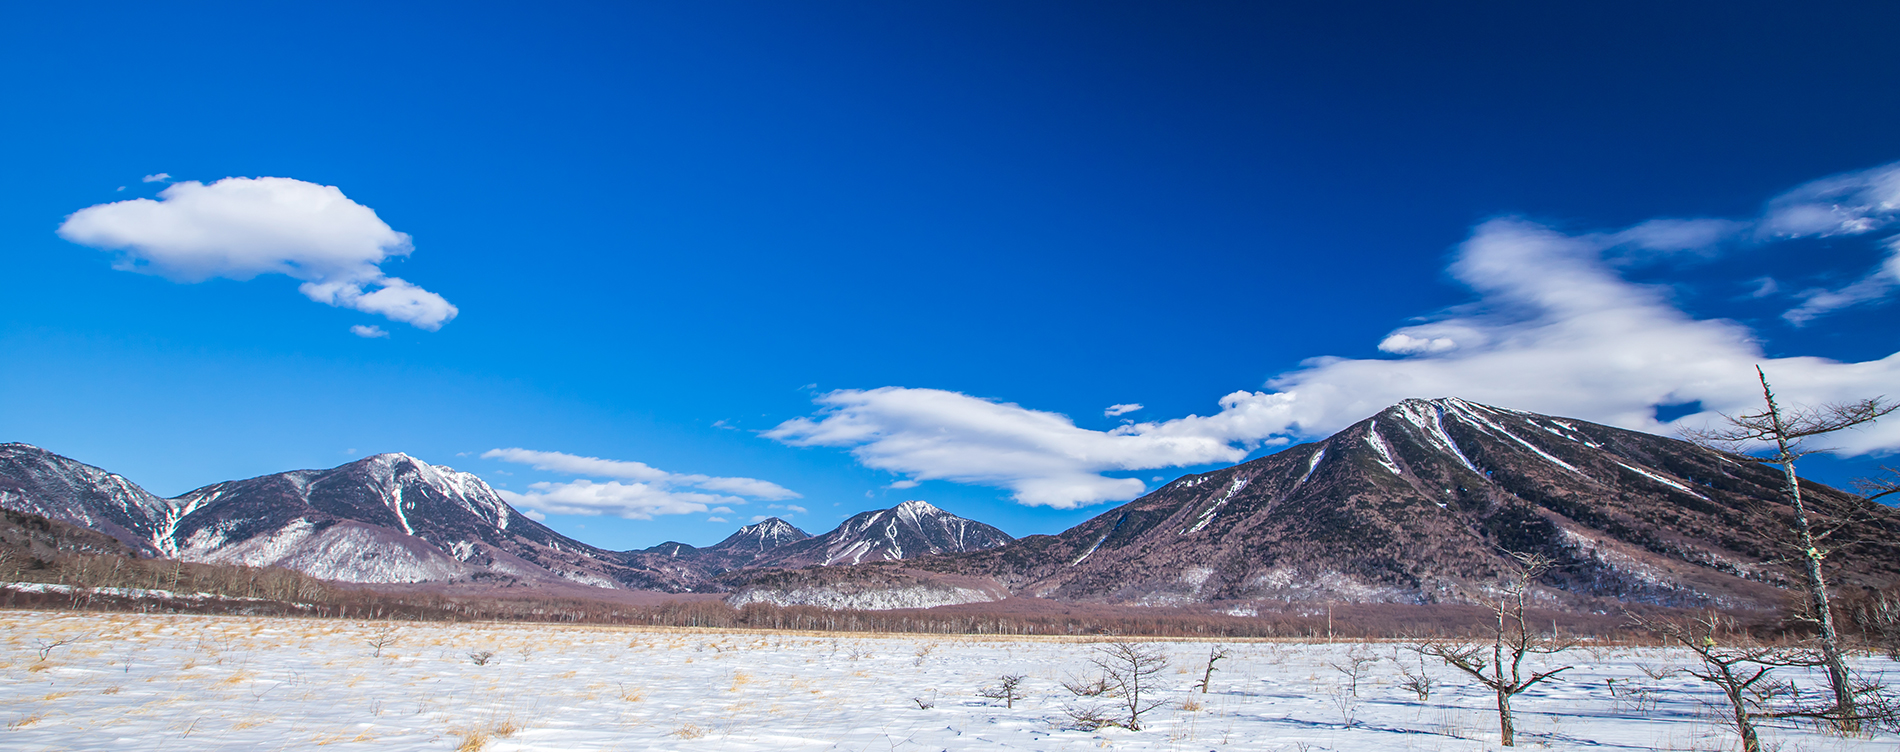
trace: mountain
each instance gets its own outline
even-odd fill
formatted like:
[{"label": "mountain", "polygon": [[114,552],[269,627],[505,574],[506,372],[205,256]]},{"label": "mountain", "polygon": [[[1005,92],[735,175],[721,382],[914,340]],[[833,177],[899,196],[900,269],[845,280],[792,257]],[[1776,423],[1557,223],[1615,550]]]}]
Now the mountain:
[{"label": "mountain", "polygon": [[[1405,401],[1322,440],[1218,471],[1186,477],[1055,536],[1034,536],[977,553],[924,559],[907,565],[949,574],[990,577],[1016,594],[1063,600],[1158,605],[1228,601],[1337,601],[1427,603],[1470,601],[1486,583],[1511,568],[1505,551],[1543,551],[1560,563],[1543,581],[1547,596],[1574,608],[1607,608],[1617,601],[1679,606],[1773,607],[1783,602],[1786,572],[1770,562],[1788,555],[1777,534],[1790,526],[1777,471],[1681,441],[1589,423],[1444,398]],[[1900,526],[1892,509],[1881,507],[1857,536],[1862,542],[1831,560],[1842,588],[1878,587],[1900,578]],[[1847,510],[1852,496],[1811,482],[1808,499],[1824,513]]]},{"label": "mountain", "polygon": [[869,511],[851,517],[834,530],[821,535],[778,546],[751,562],[753,566],[776,567],[847,564],[908,559],[922,556],[977,551],[1007,544],[1014,539],[999,529],[949,513],[925,501],[911,500],[890,509]]},{"label": "mountain", "polygon": [[695,555],[701,563],[721,571],[750,566],[766,558],[785,546],[813,538],[810,534],[777,517],[772,517],[754,524],[745,526],[718,544],[698,550]]},{"label": "mountain", "polygon": [[609,588],[682,590],[704,581],[707,575],[697,567],[641,552],[610,552],[567,538],[518,513],[477,477],[400,454],[380,454],[328,470],[300,470],[214,484],[171,499],[158,498],[121,477],[27,444],[0,444],[0,506],[33,513],[106,533],[145,554],[203,562],[287,567],[328,579],[367,584],[456,580],[564,581]]},{"label": "mountain", "polygon": [[109,535],[143,556],[161,555],[159,532],[174,526],[180,515],[173,505],[120,476],[25,444],[0,443],[0,507],[42,516]]},{"label": "mountain", "polygon": [[[1542,605],[1603,612],[1629,602],[1675,606],[1778,607],[1792,582],[1780,564],[1790,553],[1779,535],[1790,525],[1777,470],[1677,440],[1590,423],[1446,398],[1404,401],[1324,439],[1224,469],[1182,478],[1059,534],[1019,539],[918,500],[860,514],[816,537],[776,518],[749,525],[712,547],[670,543],[639,551],[610,552],[567,538],[521,515],[477,477],[400,454],[379,455],[328,470],[300,470],[208,486],[171,499],[158,498],[119,476],[24,444],[0,444],[0,505],[101,532],[146,556],[295,568],[320,577],[356,582],[575,583],[625,589],[733,592],[733,601],[867,608],[917,607],[1025,596],[1074,603],[1154,605],[1345,602],[1426,604],[1470,602],[1512,564],[1507,552],[1544,552],[1560,564],[1540,581]],[[1900,514],[1876,505],[1867,521],[1836,538],[1832,580],[1844,590],[1885,587],[1900,579]],[[1807,497],[1822,516],[1838,516],[1855,503],[1854,496],[1810,482]]]},{"label": "mountain", "polygon": [[717,575],[746,567],[891,560],[913,556],[976,550],[1010,541],[1001,531],[917,501],[853,517],[838,529],[817,538],[777,517],[743,527],[720,543],[702,548],[672,541],[640,551],[608,551],[568,538],[517,512],[479,477],[398,453],[377,455],[327,470],[299,470],[213,484],[170,499],[155,496],[122,477],[26,444],[0,444],[0,507],[40,515],[110,536],[141,555],[198,562],[289,567],[325,579],[360,583],[479,582],[497,585],[559,581],[598,587],[676,592],[724,588]]}]

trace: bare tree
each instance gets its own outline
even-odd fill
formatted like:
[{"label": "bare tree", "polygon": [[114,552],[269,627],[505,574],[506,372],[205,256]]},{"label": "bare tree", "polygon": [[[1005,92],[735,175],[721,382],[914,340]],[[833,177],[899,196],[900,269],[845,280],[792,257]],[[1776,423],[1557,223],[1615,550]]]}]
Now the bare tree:
[{"label": "bare tree", "polygon": [[1865,600],[1852,610],[1852,617],[1864,637],[1886,653],[1890,659],[1900,661],[1900,598],[1889,592],[1879,592],[1870,599]]},{"label": "bare tree", "polygon": [[1427,669],[1425,662],[1425,655],[1419,651],[1418,659],[1420,671],[1414,674],[1406,667],[1404,661],[1400,659],[1399,652],[1395,649],[1392,658],[1404,679],[1397,686],[1415,693],[1421,702],[1429,700],[1430,694],[1436,682]]},{"label": "bare tree", "polygon": [[1567,666],[1525,675],[1522,664],[1527,655],[1558,653],[1570,647],[1554,633],[1539,636],[1529,624],[1526,615],[1527,597],[1533,582],[1552,566],[1552,561],[1543,554],[1508,552],[1517,565],[1516,570],[1498,583],[1498,593],[1486,604],[1495,617],[1493,638],[1487,642],[1432,640],[1415,647],[1421,654],[1435,657],[1468,675],[1494,692],[1499,717],[1501,746],[1515,746],[1512,697],[1572,667]]},{"label": "bare tree", "polygon": [[382,650],[394,644],[398,637],[398,630],[393,627],[385,627],[373,635],[365,642],[374,649],[371,657],[379,657]]},{"label": "bare tree", "polygon": [[1357,688],[1360,682],[1365,679],[1371,666],[1380,659],[1362,646],[1349,651],[1342,662],[1329,662],[1330,666],[1347,678],[1342,686],[1335,687],[1333,698],[1336,709],[1340,712],[1343,725],[1350,726],[1355,723],[1356,710],[1360,703]]},{"label": "bare tree", "polygon": [[1881,469],[1885,476],[1860,479],[1855,481],[1856,490],[1861,493],[1863,499],[1869,501],[1900,492],[1900,468],[1883,465]]},{"label": "bare tree", "polygon": [[1205,664],[1203,677],[1196,685],[1204,695],[1208,693],[1212,675],[1217,669],[1215,663],[1230,656],[1230,650],[1223,645],[1216,645],[1210,648],[1208,659]]},{"label": "bare tree", "polygon": [[55,649],[73,644],[81,640],[83,637],[71,637],[52,640],[35,639],[35,649],[41,662],[46,661]]},{"label": "bare tree", "polygon": [[[1784,477],[1784,493],[1793,510],[1792,543],[1799,555],[1808,598],[1805,617],[1817,625],[1819,645],[1834,694],[1836,725],[1844,732],[1857,732],[1860,726],[1851,676],[1845,664],[1822,562],[1830,552],[1820,544],[1842,527],[1816,531],[1795,469],[1798,458],[1829,450],[1804,447],[1803,440],[1869,424],[1899,409],[1900,405],[1877,398],[1784,410],[1778,403],[1761,367],[1756,367],[1766,408],[1758,413],[1722,415],[1725,426],[1683,432],[1685,436],[1701,444],[1724,451],[1727,456],[1780,466]],[[1742,451],[1759,443],[1773,444],[1774,454],[1757,458]]]},{"label": "bare tree", "polygon": [[1125,641],[1118,641],[1097,646],[1096,655],[1089,660],[1101,673],[1097,679],[1088,683],[1064,682],[1064,686],[1079,697],[1103,697],[1115,700],[1111,710],[1097,705],[1070,707],[1069,716],[1080,725],[1091,729],[1112,726],[1141,731],[1141,716],[1165,704],[1162,700],[1153,699],[1155,678],[1169,663],[1161,649],[1148,644]]},{"label": "bare tree", "polygon": [[1625,611],[1632,625],[1687,648],[1699,657],[1703,668],[1683,670],[1701,681],[1715,685],[1723,691],[1730,708],[1729,721],[1741,737],[1742,752],[1761,752],[1762,748],[1754,723],[1757,717],[1774,715],[1764,706],[1777,687],[1768,677],[1775,667],[1822,665],[1817,654],[1792,648],[1764,646],[1733,629],[1733,624],[1717,613],[1679,620],[1644,617]]},{"label": "bare tree", "polygon": [[1006,707],[1013,709],[1013,701],[1023,699],[1027,696],[1021,689],[1021,684],[1026,677],[1018,674],[1002,675],[996,685],[979,689],[978,696],[990,699],[999,699],[1005,701]]}]

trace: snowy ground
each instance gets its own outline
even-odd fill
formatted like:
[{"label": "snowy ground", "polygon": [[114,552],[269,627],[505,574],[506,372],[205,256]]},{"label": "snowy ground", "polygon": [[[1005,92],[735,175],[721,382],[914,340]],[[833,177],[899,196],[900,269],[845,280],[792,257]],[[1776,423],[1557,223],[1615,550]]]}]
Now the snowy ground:
[{"label": "snowy ground", "polygon": [[[1312,750],[1496,750],[1496,722],[1489,695],[1438,666],[1426,667],[1442,684],[1427,702],[1401,687],[1392,644],[1235,643],[1206,695],[1193,690],[1209,643],[1157,642],[1171,657],[1160,696],[1168,701],[1143,732],[1075,730],[1064,709],[1075,701],[1058,681],[1086,675],[1092,648],[1087,641],[733,632],[486,624],[450,625],[265,618],[0,612],[0,750],[410,749],[563,750],[927,750],[1000,749]],[[1568,652],[1563,680],[1519,697],[1519,748],[1571,750],[1718,750],[1735,748],[1735,738],[1709,712],[1717,696],[1687,676],[1651,678],[1686,655],[1657,649],[1595,648]],[[1894,748],[1895,738],[1847,739],[1785,726],[1768,729],[1767,741],[1786,752]],[[1011,709],[973,694],[1002,674],[1024,674],[1028,697]],[[1338,669],[1354,651],[1376,657],[1353,700]],[[1890,670],[1886,659],[1866,659],[1863,669]],[[43,659],[39,648],[68,638]],[[386,636],[380,657],[369,643]],[[485,666],[469,656],[491,651]]]}]

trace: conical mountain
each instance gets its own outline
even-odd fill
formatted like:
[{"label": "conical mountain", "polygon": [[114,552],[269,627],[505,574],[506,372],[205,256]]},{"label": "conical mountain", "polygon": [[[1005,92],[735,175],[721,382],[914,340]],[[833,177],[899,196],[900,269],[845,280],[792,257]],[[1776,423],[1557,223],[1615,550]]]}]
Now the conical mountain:
[{"label": "conical mountain", "polygon": [[869,511],[855,515],[830,532],[776,548],[752,563],[756,566],[789,566],[849,564],[906,559],[922,556],[977,551],[1009,543],[1013,539],[998,528],[952,514],[925,501],[911,500],[889,509]]},{"label": "conical mountain", "polygon": [[[990,575],[1019,594],[1058,599],[1159,605],[1211,601],[1342,601],[1424,603],[1465,601],[1509,566],[1506,551],[1537,551],[1558,559],[1559,566],[1543,584],[1576,607],[1609,599],[1667,605],[1769,607],[1781,603],[1785,572],[1769,562],[1786,556],[1776,533],[1788,527],[1777,472],[1682,441],[1590,423],[1446,399],[1404,401],[1321,441],[1217,471],[1186,477],[1055,536],[1032,536],[1000,549],[920,563],[938,571]],[[1836,578],[1844,588],[1890,583],[1900,572],[1900,524],[1884,509]],[[1810,499],[1822,511],[1845,510],[1850,496],[1814,483]]]}]

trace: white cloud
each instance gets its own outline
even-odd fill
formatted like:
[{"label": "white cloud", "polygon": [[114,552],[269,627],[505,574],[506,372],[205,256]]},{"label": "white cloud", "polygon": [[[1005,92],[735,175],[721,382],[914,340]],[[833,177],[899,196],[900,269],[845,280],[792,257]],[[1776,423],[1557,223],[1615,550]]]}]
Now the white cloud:
[{"label": "white cloud", "polygon": [[162,173],[153,174],[144,176],[141,181],[145,183],[162,182],[169,180],[171,178],[170,173]]},{"label": "white cloud", "polygon": [[1131,499],[1146,489],[1141,480],[1108,478],[1097,474],[1102,470],[1168,466],[1237,460],[1246,453],[1213,436],[1143,434],[1130,432],[1127,425],[1107,433],[1078,428],[1068,417],[942,390],[887,387],[869,390],[837,390],[814,398],[824,408],[816,419],[802,417],[786,421],[763,435],[792,445],[848,447],[864,466],[909,475],[911,480],[941,480],[1009,488],[1020,503],[1067,508],[1103,501]]},{"label": "white cloud", "polygon": [[1757,224],[1757,235],[1769,238],[1782,238],[1865,234],[1890,225],[1900,213],[1900,162],[1833,176],[1807,183],[1773,199]]},{"label": "white cloud", "polygon": [[707,522],[712,523],[726,523],[730,521],[726,518],[717,516],[711,516],[706,519]]},{"label": "white cloud", "polygon": [[914,480],[898,480],[884,487],[888,489],[899,490],[904,490],[918,487],[921,483]]},{"label": "white cloud", "polygon": [[1713,256],[1721,244],[1744,234],[1749,227],[1748,223],[1730,220],[1701,218],[1703,219],[1656,219],[1647,221],[1604,237],[1609,246],[1607,257],[1615,261],[1640,261],[1655,257],[1688,254],[1706,257]]},{"label": "white cloud", "polygon": [[543,522],[547,519],[547,515],[537,510],[531,509],[522,509],[521,512],[524,516],[537,522]]},{"label": "white cloud", "polygon": [[497,493],[516,508],[531,507],[547,514],[590,515],[609,515],[630,519],[650,519],[657,515],[699,513],[708,512],[713,504],[739,502],[735,498],[708,494],[676,491],[659,485],[645,483],[597,482],[583,479],[569,482],[539,482],[530,485],[528,494],[498,489]]},{"label": "white cloud", "polygon": [[1454,349],[1458,346],[1454,340],[1444,337],[1425,339],[1402,333],[1394,333],[1379,343],[1378,349],[1385,352],[1400,354],[1436,353]]},{"label": "white cloud", "polygon": [[[625,480],[632,482],[579,480],[563,483],[542,482],[531,485],[529,494],[503,495],[512,503],[519,502],[553,514],[608,514],[633,519],[649,519],[656,514],[731,513],[733,509],[722,504],[743,505],[748,502],[741,496],[770,500],[801,498],[800,494],[768,481],[746,478],[671,473],[643,463],[514,448],[486,450],[480,457],[530,465],[537,469],[575,475]],[[679,487],[694,487],[700,491],[684,491]]]},{"label": "white cloud", "polygon": [[[225,178],[208,186],[192,180],[167,186],[156,200],[142,198],[97,205],[73,213],[58,229],[58,235],[74,243],[122,253],[114,268],[161,276],[178,282],[193,283],[216,277],[244,280],[263,274],[282,274],[304,282],[298,289],[313,301],[372,313],[432,331],[456,317],[458,309],[439,295],[383,272],[379,265],[392,257],[407,256],[413,249],[408,235],[391,229],[371,209],[348,199],[338,188],[286,178]],[[147,177],[147,182],[170,177],[162,174]]]},{"label": "white cloud", "polygon": [[1782,317],[1794,326],[1802,326],[1827,313],[1851,306],[1884,298],[1900,281],[1888,275],[1883,270],[1837,290],[1813,289],[1798,294],[1804,300],[1799,306],[1784,313]]},{"label": "white cloud", "polygon": [[767,506],[770,509],[780,509],[795,513],[808,513],[809,510],[799,505],[786,505],[772,504]]},{"label": "white cloud", "polygon": [[[1768,239],[1860,235],[1891,227],[1900,216],[1900,162],[1870,169],[1833,176],[1803,185],[1771,201],[1757,225],[1757,235]],[[1881,264],[1851,284],[1835,290],[1816,289],[1800,292],[1801,304],[1782,315],[1790,323],[1800,327],[1818,317],[1837,310],[1882,299],[1900,286],[1900,234],[1882,241],[1887,253]]]},{"label": "white cloud", "polygon": [[354,325],[350,327],[350,332],[357,336],[365,338],[387,338],[390,336],[388,332],[375,325]]},{"label": "white cloud", "polygon": [[537,469],[553,471],[576,475],[586,475],[648,481],[662,481],[670,478],[673,474],[636,461],[613,460],[581,456],[558,452],[549,452],[512,448],[504,449],[496,448],[485,452],[480,456],[485,459],[497,459],[511,463],[531,465]]},{"label": "white cloud", "polygon": [[[1429,322],[1400,328],[1382,339],[1379,347],[1402,357],[1373,359],[1319,357],[1269,381],[1265,391],[1238,391],[1221,398],[1218,413],[1127,425],[1105,432],[1079,428],[1066,416],[941,390],[896,387],[835,391],[817,396],[818,414],[786,421],[763,435],[791,445],[846,447],[862,465],[924,479],[1007,488],[1020,503],[1065,508],[1133,498],[1147,489],[1139,479],[1106,477],[1107,472],[1239,461],[1253,448],[1299,437],[1322,437],[1406,398],[1450,396],[1660,433],[1673,430],[1654,419],[1655,405],[1700,401],[1707,411],[1738,412],[1756,407],[1760,398],[1753,366],[1762,365],[1786,402],[1811,404],[1881,395],[1900,383],[1900,353],[1878,360],[1848,364],[1815,357],[1768,358],[1751,330],[1733,321],[1696,319],[1672,305],[1664,289],[1627,282],[1605,259],[1620,241],[1617,234],[1570,235],[1526,220],[1503,219],[1482,223],[1460,247],[1449,273],[1477,293],[1478,301],[1451,309]],[[1830,437],[1849,454],[1900,449],[1900,421],[1885,421],[1872,428]],[[1772,214],[1796,211],[1785,201],[1770,205],[1770,220],[1811,233],[1820,224]],[[1677,419],[1694,424],[1709,417],[1707,412]],[[1877,212],[1856,210],[1846,214],[1866,219]]]},{"label": "white cloud", "polygon": [[1112,405],[1104,410],[1104,417],[1117,417],[1124,414],[1140,410],[1145,407],[1138,403]]}]

